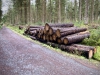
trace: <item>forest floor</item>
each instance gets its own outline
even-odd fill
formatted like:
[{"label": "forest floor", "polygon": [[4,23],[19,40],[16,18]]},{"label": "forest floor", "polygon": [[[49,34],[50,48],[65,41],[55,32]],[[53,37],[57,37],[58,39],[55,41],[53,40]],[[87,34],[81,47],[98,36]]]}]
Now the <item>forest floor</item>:
[{"label": "forest floor", "polygon": [[0,28],[0,75],[100,75],[100,64],[95,65],[92,63],[88,62],[84,60],[81,60],[76,58],[72,58],[65,56],[64,56],[61,54],[42,46],[31,41],[26,39],[23,37],[15,33],[11,30],[5,27],[4,26],[1,30]]}]

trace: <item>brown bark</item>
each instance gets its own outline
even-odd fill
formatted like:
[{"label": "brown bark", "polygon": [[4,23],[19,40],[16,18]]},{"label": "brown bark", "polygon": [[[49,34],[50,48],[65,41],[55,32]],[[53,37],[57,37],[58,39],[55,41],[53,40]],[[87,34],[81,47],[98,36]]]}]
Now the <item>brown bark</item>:
[{"label": "brown bark", "polygon": [[85,48],[78,47],[78,48],[71,45],[72,46],[69,46],[61,45],[60,48],[68,52],[80,55],[86,55],[88,59],[89,58],[92,58],[93,56],[93,50],[92,50],[88,48],[87,48],[83,47]]},{"label": "brown bark", "polygon": [[55,43],[49,42],[47,42],[47,45],[49,45],[53,47],[59,47],[60,49],[60,45]]},{"label": "brown bark", "polygon": [[93,54],[93,49],[92,51],[89,46],[89,48],[84,47],[84,44],[83,47],[75,47],[72,45],[69,46],[56,44],[57,43],[47,42],[47,44],[53,47],[57,47],[70,53],[76,54],[79,55],[86,55],[88,59],[89,58],[92,58]]},{"label": "brown bark", "polygon": [[75,25],[73,24],[66,24],[68,23],[64,24],[59,23],[53,24],[46,23],[45,26],[46,31],[47,31],[51,28],[49,27],[73,27]]},{"label": "brown bark", "polygon": [[37,40],[36,37],[32,36],[30,36],[31,39],[36,40]]},{"label": "brown bark", "polygon": [[80,42],[86,38],[88,38],[90,36],[89,32],[84,32],[82,33],[83,32],[71,35],[61,38],[61,41],[62,39],[64,44],[69,44],[76,43]]},{"label": "brown bark", "polygon": [[56,34],[58,38],[63,37],[68,35],[73,34],[84,31],[88,30],[85,28],[79,28],[75,27],[71,27],[69,28],[60,28],[56,30]]},{"label": "brown bark", "polygon": [[28,30],[30,31],[39,30],[41,29],[39,28],[29,28]]},{"label": "brown bark", "polygon": [[35,37],[37,33],[37,31],[35,29],[34,31],[30,31],[28,34]]},{"label": "brown bark", "polygon": [[45,26],[27,26],[30,28],[43,28]]},{"label": "brown bark", "polygon": [[95,52],[97,51],[95,47],[89,46],[78,44],[72,44],[72,46],[79,48],[85,48],[91,50],[93,50],[93,53],[97,53]]}]

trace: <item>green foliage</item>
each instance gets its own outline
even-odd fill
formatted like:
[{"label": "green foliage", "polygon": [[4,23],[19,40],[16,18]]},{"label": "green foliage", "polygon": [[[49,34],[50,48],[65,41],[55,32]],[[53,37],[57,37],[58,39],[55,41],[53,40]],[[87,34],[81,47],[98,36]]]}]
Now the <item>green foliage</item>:
[{"label": "green foliage", "polygon": [[96,29],[91,29],[90,32],[90,38],[86,38],[82,43],[86,44],[87,45],[96,46],[100,46],[100,28]]},{"label": "green foliage", "polygon": [[34,23],[37,25],[42,25],[42,22],[38,21],[40,22]]},{"label": "green foliage", "polygon": [[99,61],[100,61],[100,46],[97,47],[97,51],[94,55],[93,58]]}]

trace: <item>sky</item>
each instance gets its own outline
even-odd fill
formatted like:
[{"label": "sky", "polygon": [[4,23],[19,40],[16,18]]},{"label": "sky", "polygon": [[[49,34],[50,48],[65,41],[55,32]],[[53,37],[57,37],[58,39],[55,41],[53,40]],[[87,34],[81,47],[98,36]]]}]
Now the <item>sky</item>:
[{"label": "sky", "polygon": [[11,4],[11,0],[2,0],[2,10],[4,15],[7,11],[9,7],[12,3]]}]

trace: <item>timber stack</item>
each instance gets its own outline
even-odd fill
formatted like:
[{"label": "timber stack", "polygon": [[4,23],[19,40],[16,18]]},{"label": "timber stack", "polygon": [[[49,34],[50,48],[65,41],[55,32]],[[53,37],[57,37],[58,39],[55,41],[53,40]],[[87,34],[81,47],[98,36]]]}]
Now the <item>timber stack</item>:
[{"label": "timber stack", "polygon": [[87,32],[87,28],[83,28],[75,27],[74,24],[62,24],[58,23],[54,24],[50,23],[46,23],[45,26],[28,26],[25,31],[24,34],[25,34],[29,35],[31,39],[40,41],[45,43],[54,47],[57,47],[68,52],[72,53],[76,53],[80,55],[85,54],[86,54],[88,58],[92,58],[93,54],[96,53],[96,48],[94,47],[82,45],[76,44],[82,42],[85,38],[89,38],[90,34],[88,30]]}]

